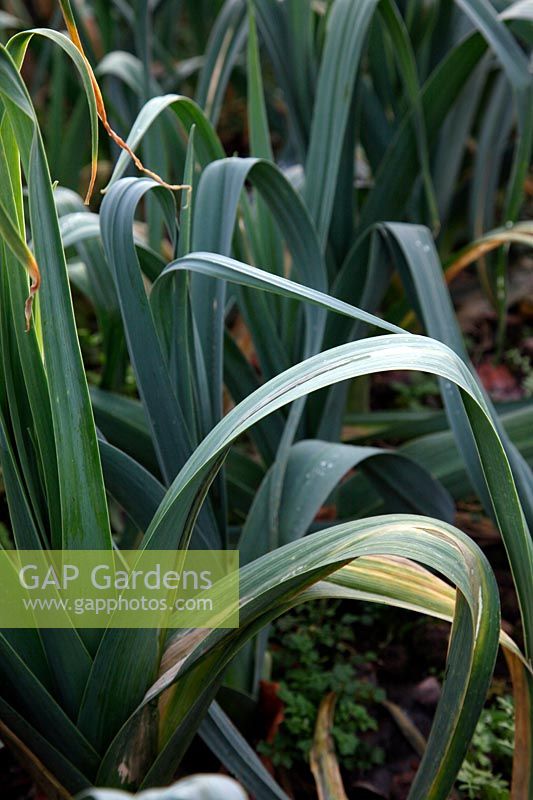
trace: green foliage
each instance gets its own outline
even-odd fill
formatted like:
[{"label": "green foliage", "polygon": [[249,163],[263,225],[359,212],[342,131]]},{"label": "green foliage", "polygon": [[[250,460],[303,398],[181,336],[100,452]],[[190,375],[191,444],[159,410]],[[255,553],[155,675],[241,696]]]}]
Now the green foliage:
[{"label": "green foliage", "polygon": [[332,732],[341,765],[350,770],[363,771],[383,761],[383,753],[380,747],[369,745],[361,734],[378,729],[372,708],[386,696],[369,678],[368,672],[376,658],[373,652],[357,652],[355,626],[372,625],[374,618],[370,609],[365,616],[342,612],[340,602],[321,602],[297,608],[277,621],[271,639],[271,650],[273,658],[273,679],[281,679],[278,695],[283,704],[283,721],[271,745],[262,742],[260,751],[270,756],[274,764],[289,768],[309,760],[318,709],[321,701],[326,694],[333,691],[337,697],[334,726]]},{"label": "green foliage", "polygon": [[499,773],[509,776],[511,770],[514,745],[514,706],[512,696],[496,697],[494,703],[483,710],[474,733],[466,759],[458,775],[458,787],[464,797],[470,800],[506,800],[510,797],[509,780]]},{"label": "green foliage", "polygon": [[519,372],[525,397],[530,398],[533,396],[533,364],[530,356],[521,352],[518,348],[511,348],[505,352],[505,357],[507,362],[511,368]]},{"label": "green foliage", "polygon": [[404,408],[413,411],[422,410],[427,407],[432,399],[439,397],[439,391],[437,382],[425,376],[416,375],[407,383],[396,381],[391,381],[391,388],[395,390],[397,394],[395,401],[395,405],[400,408]]}]

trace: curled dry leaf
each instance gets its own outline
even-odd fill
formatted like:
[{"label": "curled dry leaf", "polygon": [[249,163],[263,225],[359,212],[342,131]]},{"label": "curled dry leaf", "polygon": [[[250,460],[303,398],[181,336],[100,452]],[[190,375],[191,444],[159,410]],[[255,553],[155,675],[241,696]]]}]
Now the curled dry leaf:
[{"label": "curled dry leaf", "polygon": [[317,788],[319,800],[347,800],[333,741],[331,731],[333,726],[336,698],[335,692],[331,692],[323,698],[319,708],[315,729],[313,745],[310,755],[310,763]]},{"label": "curled dry leaf", "polygon": [[[145,167],[141,161],[122,137],[114,131],[108,120],[105,106],[100,88],[91,65],[86,56],[77,28],[74,16],[71,9],[70,0],[60,0],[60,6],[66,26],[73,43],[79,51],[85,63],[90,79],[95,99],[98,116],[109,136],[119,148],[127,152],[138,170],[154,180],[158,183],[172,191],[185,190],[190,194],[192,187],[187,184],[170,184],[165,181],[156,173]],[[91,167],[91,174],[89,186],[85,198],[85,203],[89,204],[94,188],[97,171],[97,163],[93,160]]]}]

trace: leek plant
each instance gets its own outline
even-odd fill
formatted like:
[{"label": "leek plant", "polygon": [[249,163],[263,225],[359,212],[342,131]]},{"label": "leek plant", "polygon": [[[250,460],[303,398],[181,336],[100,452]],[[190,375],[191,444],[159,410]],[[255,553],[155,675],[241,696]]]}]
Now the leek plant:
[{"label": "leek plant", "polygon": [[[240,628],[208,630],[62,630],[0,631],[0,734],[35,771],[50,793],[63,797],[97,786],[138,790],[169,782],[197,733],[255,798],[286,797],[215,699],[223,683],[254,698],[270,622],[298,603],[319,597],[341,597],[399,605],[453,622],[442,699],[409,797],[445,799],[452,790],[482,708],[500,641],[505,650],[518,700],[513,796],[528,799],[533,788],[530,656],[533,650],[533,480],[527,461],[513,443],[512,423],[500,419],[475,378],[459,331],[432,234],[423,225],[407,223],[422,204],[434,229],[452,189],[439,193],[432,156],[441,130],[462,107],[462,88],[478,69],[484,80],[491,53],[514,88],[518,126],[505,218],[517,215],[530,149],[530,76],[525,55],[507,24],[527,39],[523,3],[499,15],[483,0],[461,0],[439,54],[422,30],[416,58],[412,42],[416,32],[411,3],[404,18],[394,2],[336,0],[318,20],[309,3],[227,2],[213,29],[195,101],[174,93],[147,98],[125,143],[113,130],[72,10],[66,0],[61,5],[70,36],[46,29],[18,33],[0,51],[0,254],[0,455],[14,546],[21,549],[240,549]],[[28,45],[33,36],[45,37],[66,52],[80,74],[91,118],[93,178],[98,156],[98,117],[121,150],[98,214],[88,211],[76,194],[53,185],[37,114],[19,71]],[[340,442],[350,381],[397,368],[431,373],[440,380],[447,422],[438,421],[453,459],[448,472],[431,461],[432,448],[415,441],[396,451]],[[452,525],[456,472],[478,495],[499,529],[506,548],[522,615],[525,657],[499,627],[498,590],[488,562],[472,540]],[[245,40],[251,158],[227,158],[215,127],[225,85]],[[254,15],[290,108],[290,151],[303,169],[283,170],[272,156]],[[105,360],[101,386],[89,390],[77,338],[69,281],[93,303],[103,336]],[[144,164],[153,170],[154,131],[164,119],[181,160],[179,209],[173,188],[158,175],[123,177],[135,152],[144,140]],[[428,336],[416,335],[377,315],[394,267]],[[339,524],[309,532],[320,508],[353,466],[361,469],[339,492]],[[385,33],[402,79],[402,93],[372,55]],[[374,177],[369,188],[354,191],[356,143],[365,150]],[[258,366],[255,370],[230,329],[236,312],[248,329]],[[109,508],[121,507],[129,520],[125,531],[111,530]],[[140,400],[119,394],[131,365]],[[379,135],[363,121],[389,120]],[[394,104],[394,125],[384,101]],[[225,409],[225,387],[234,407]]]}]

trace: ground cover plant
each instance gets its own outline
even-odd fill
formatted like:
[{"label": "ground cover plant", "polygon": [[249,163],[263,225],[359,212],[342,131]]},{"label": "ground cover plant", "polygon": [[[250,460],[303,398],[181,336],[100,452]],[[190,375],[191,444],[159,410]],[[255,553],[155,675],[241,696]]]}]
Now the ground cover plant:
[{"label": "ground cover plant", "polygon": [[364,771],[383,761],[383,752],[379,746],[369,745],[361,736],[369,731],[376,731],[378,723],[372,713],[377,703],[384,699],[384,692],[368,681],[368,668],[377,658],[373,652],[358,653],[355,647],[355,615],[343,613],[338,602],[321,601],[318,605],[308,604],[281,618],[276,625],[276,635],[273,642],[273,673],[280,676],[281,684],[277,694],[283,705],[283,722],[272,742],[265,742],[260,750],[276,764],[291,770],[298,761],[308,762],[313,743],[315,724],[320,704],[325,696],[333,692],[336,698],[335,724],[332,733],[340,764],[349,770]]},{"label": "ground cover plant", "polygon": [[[97,787],[134,791],[169,784],[204,745],[254,798],[289,796],[239,729],[239,709],[256,709],[273,620],[306,601],[328,598],[396,606],[452,622],[442,691],[427,741],[416,740],[421,762],[408,790],[410,798],[447,798],[456,786],[467,798],[479,764],[469,750],[502,644],[516,697],[512,798],[530,798],[532,790],[533,492],[530,403],[495,408],[472,366],[448,288],[476,263],[478,282],[491,304],[495,355],[506,353],[512,254],[531,245],[533,229],[525,216],[532,139],[531,4],[464,0],[418,4],[376,0],[311,3],[300,0],[210,3],[79,3],[63,0],[41,27],[32,27],[32,7],[10,2],[0,18],[5,44],[0,46],[0,453],[5,503],[1,547],[24,549],[238,549],[240,554],[240,627],[236,630],[104,630],[89,635],[76,629],[0,631],[0,734],[51,796],[67,797]],[[471,536],[460,530],[456,503],[473,498],[502,541],[518,607],[516,631],[521,650],[500,626],[499,592],[491,565]],[[319,797],[343,797],[338,762],[330,753],[333,704],[320,704],[311,757]],[[396,403],[375,412],[369,402],[373,376],[391,373]],[[423,382],[405,388],[404,372],[424,373]],[[77,328],[84,319],[91,333],[79,342]],[[333,733],[339,750],[349,740]]]}]

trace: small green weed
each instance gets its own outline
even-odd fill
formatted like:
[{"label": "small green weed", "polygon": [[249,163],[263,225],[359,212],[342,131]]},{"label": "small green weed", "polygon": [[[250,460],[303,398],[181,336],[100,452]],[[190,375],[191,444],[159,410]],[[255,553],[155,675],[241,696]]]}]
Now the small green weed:
[{"label": "small green weed", "polygon": [[522,377],[522,386],[525,397],[529,398],[533,396],[533,364],[530,356],[521,352],[519,348],[512,348],[507,351],[506,355],[506,359],[511,368],[520,372]]},{"label": "small green weed", "polygon": [[395,381],[391,382],[391,387],[397,394],[395,401],[395,405],[399,408],[415,411],[422,410],[434,404],[440,393],[437,381],[432,377],[422,374],[413,374],[410,377],[408,382]]},{"label": "small green weed", "polygon": [[350,770],[363,771],[383,761],[383,749],[367,742],[361,735],[378,727],[371,708],[384,698],[384,692],[372,683],[368,669],[377,658],[374,652],[359,653],[355,644],[355,626],[372,625],[372,612],[356,615],[341,612],[340,603],[320,603],[303,606],[287,614],[277,622],[272,642],[274,678],[280,680],[279,698],[284,702],[284,719],[272,745],[262,743],[259,750],[270,757],[275,765],[290,768],[296,764],[308,761],[319,704],[327,693],[333,691],[337,696],[335,723],[332,732],[340,764]]},{"label": "small green weed", "polygon": [[458,776],[458,786],[463,796],[469,800],[506,800],[510,797],[509,782],[505,776],[511,773],[514,742],[514,709],[512,696],[496,697],[494,705],[483,710],[474,734],[468,754]]}]

